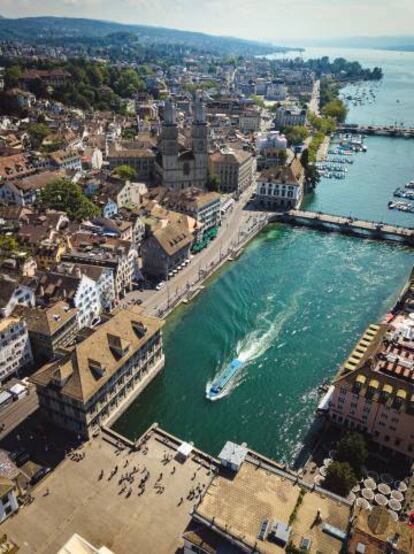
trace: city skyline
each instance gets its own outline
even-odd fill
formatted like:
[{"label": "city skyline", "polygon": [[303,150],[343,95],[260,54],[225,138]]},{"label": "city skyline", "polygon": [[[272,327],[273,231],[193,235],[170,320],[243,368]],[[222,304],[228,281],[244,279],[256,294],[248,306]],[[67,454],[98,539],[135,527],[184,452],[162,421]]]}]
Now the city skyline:
[{"label": "city skyline", "polygon": [[393,17],[389,18],[389,3],[384,0],[364,0],[360,2],[356,0],[299,0],[295,4],[282,0],[275,2],[268,0],[229,0],[223,11],[223,3],[218,0],[202,0],[195,3],[188,0],[177,0],[173,7],[168,0],[157,0],[153,3],[146,0],[119,0],[115,10],[110,0],[65,0],[58,4],[49,0],[3,0],[0,14],[5,17],[54,16],[95,18],[123,23],[158,26],[266,41],[299,43],[305,39],[320,40],[359,36],[377,36],[408,35],[412,33],[411,22],[414,17],[414,4],[408,0],[398,0],[394,2]]}]

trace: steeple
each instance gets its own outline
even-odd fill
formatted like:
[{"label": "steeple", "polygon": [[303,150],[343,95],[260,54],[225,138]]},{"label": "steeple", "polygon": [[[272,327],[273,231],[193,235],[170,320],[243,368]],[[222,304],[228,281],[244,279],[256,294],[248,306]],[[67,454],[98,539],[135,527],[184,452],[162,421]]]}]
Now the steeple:
[{"label": "steeple", "polygon": [[194,124],[206,124],[207,119],[206,108],[201,92],[197,92],[196,95],[194,105]]},{"label": "steeple", "polygon": [[176,107],[171,96],[170,96],[165,99],[164,115],[164,124],[167,125],[176,125]]}]

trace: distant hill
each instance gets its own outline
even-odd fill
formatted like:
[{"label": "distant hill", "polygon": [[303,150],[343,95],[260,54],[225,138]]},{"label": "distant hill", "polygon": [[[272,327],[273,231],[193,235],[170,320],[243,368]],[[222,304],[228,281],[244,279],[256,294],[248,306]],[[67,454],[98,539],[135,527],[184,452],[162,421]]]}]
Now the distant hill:
[{"label": "distant hill", "polygon": [[159,27],[140,25],[122,24],[113,22],[79,18],[47,17],[30,17],[28,18],[8,19],[4,18],[0,19],[0,40],[17,40],[29,42],[46,42],[51,41],[64,43],[65,39],[82,39],[86,37],[104,37],[113,33],[126,32],[136,34],[142,43],[180,44],[200,49],[214,51],[225,54],[265,54],[279,50],[285,51],[290,49],[285,47],[276,47],[269,44],[229,37],[215,36],[197,32],[191,32]]},{"label": "distant hill", "polygon": [[402,35],[400,36],[387,36],[367,37],[363,36],[355,37],[338,38],[326,40],[320,40],[304,41],[306,45],[333,47],[375,49],[403,51],[414,51],[414,35]]}]

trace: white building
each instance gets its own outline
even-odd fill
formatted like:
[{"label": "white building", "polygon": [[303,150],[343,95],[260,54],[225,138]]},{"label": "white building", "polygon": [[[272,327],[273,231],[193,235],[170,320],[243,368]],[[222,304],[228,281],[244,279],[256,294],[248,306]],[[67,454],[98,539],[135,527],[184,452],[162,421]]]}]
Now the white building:
[{"label": "white building", "polygon": [[295,158],[289,166],[285,167],[278,166],[262,171],[257,178],[256,201],[258,207],[269,210],[278,209],[299,209],[304,195],[304,170],[298,158]]},{"label": "white building", "polygon": [[[0,321],[0,384],[18,372],[22,368],[32,363],[33,359],[31,347],[28,333],[26,323],[22,320],[12,317],[8,317]],[[0,522],[1,520],[1,512],[0,514]]]},{"label": "white building", "polygon": [[278,101],[282,101],[286,99],[288,93],[288,89],[287,86],[282,83],[272,83],[268,85],[266,93],[266,99],[271,100]]},{"label": "white building", "polygon": [[30,307],[34,307],[35,303],[35,295],[33,289],[12,279],[2,276],[0,279],[0,317],[6,317],[10,316],[14,309],[18,304]]},{"label": "white building", "polygon": [[294,108],[288,108],[281,107],[276,110],[274,123],[276,127],[280,129],[289,126],[304,126],[307,121],[307,110],[298,107]]}]

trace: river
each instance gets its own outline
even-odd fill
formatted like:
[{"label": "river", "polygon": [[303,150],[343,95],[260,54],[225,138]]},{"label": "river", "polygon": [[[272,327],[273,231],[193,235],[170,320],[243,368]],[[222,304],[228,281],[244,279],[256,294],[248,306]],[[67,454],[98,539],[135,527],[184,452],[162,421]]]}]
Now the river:
[{"label": "river", "polygon": [[[413,265],[412,250],[397,244],[377,242],[279,225],[269,227],[252,242],[238,261],[223,268],[210,281],[204,293],[190,305],[180,308],[169,318],[164,335],[166,362],[165,370],[141,395],[117,422],[114,428],[135,439],[155,420],[167,430],[216,455],[226,440],[245,441],[252,447],[271,457],[291,461],[299,451],[312,421],[317,402],[319,385],[333,375],[368,323],[378,320],[393,304]],[[382,220],[391,217],[384,205],[393,186],[388,180],[403,181],[414,177],[413,156],[414,141],[403,140],[371,138],[368,144],[368,153],[357,155],[348,178],[340,181],[328,180],[322,182],[317,191],[307,202],[309,208]],[[205,400],[205,389],[209,380],[236,355],[246,363],[238,381],[226,397],[213,403]],[[397,223],[410,224],[413,216],[396,213]],[[387,178],[381,173],[389,168],[386,159],[394,161]],[[372,65],[382,65],[379,52],[377,61],[372,60]],[[347,59],[354,59],[349,51]]]}]

